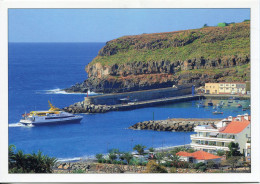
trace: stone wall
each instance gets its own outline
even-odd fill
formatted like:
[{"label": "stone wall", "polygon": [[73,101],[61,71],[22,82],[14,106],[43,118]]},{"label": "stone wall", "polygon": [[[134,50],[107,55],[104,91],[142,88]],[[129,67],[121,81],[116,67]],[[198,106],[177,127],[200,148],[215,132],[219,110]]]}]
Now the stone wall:
[{"label": "stone wall", "polygon": [[191,85],[187,85],[185,86],[179,86],[175,88],[174,87],[158,89],[150,90],[146,90],[130,92],[124,93],[110,94],[94,96],[85,97],[85,102],[86,104],[103,105],[111,105],[120,104],[123,102],[119,100],[125,98],[129,100],[129,101],[133,100],[144,101],[157,99],[171,97],[185,95],[190,94],[192,93],[192,89]]},{"label": "stone wall", "polygon": [[216,123],[220,121],[220,119],[168,119],[166,120],[160,120],[154,121],[150,120],[150,121],[139,122],[129,127],[129,129],[140,130],[146,130],[165,131],[171,131],[173,132],[178,131],[182,131],[189,132],[194,131],[194,127],[200,125],[210,125],[214,126],[215,124]]}]

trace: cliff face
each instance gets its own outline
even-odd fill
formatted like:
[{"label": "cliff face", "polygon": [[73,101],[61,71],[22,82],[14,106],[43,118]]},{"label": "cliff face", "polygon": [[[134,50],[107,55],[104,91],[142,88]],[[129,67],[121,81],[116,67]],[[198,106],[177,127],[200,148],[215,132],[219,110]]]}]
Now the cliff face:
[{"label": "cliff face", "polygon": [[85,69],[89,77],[84,84],[87,88],[97,92],[117,92],[166,87],[183,84],[192,83],[198,86],[202,85],[206,82],[229,81],[245,81],[250,79],[250,22],[245,22],[227,25],[226,27],[209,27],[198,29],[182,31],[150,34],[145,34],[134,36],[126,36],[110,41],[99,51],[98,55]]}]

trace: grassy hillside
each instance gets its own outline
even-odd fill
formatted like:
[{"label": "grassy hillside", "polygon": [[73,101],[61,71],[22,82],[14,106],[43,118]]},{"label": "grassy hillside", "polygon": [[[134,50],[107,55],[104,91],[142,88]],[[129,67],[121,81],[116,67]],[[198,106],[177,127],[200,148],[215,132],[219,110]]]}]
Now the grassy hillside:
[{"label": "grassy hillside", "polygon": [[104,66],[112,65],[116,63],[119,64],[139,61],[143,62],[152,61],[169,61],[173,63],[195,58],[216,59],[226,57],[231,58],[234,56],[250,56],[250,21],[247,22],[231,24],[225,27],[209,27],[198,29],[163,33],[145,34],[134,36],[125,36],[108,42],[105,47],[101,49],[98,55],[90,64],[91,65],[97,63],[97,62]]}]

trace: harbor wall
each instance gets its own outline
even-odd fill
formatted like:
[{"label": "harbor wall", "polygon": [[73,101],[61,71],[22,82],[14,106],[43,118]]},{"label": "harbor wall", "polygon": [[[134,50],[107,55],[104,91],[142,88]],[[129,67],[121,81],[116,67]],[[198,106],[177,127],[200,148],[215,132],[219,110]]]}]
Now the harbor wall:
[{"label": "harbor wall", "polygon": [[[94,96],[85,97],[85,100],[84,100],[86,104],[103,105],[112,105],[121,104],[125,102],[130,102],[134,100],[141,101],[146,101],[151,100],[160,99],[178,96],[187,95],[192,93],[192,87],[191,85],[188,85],[184,86],[179,86],[176,88],[173,87],[165,88],[150,90],[137,91],[124,93],[117,93],[109,94]],[[122,101],[122,99],[127,99],[126,101]]]}]

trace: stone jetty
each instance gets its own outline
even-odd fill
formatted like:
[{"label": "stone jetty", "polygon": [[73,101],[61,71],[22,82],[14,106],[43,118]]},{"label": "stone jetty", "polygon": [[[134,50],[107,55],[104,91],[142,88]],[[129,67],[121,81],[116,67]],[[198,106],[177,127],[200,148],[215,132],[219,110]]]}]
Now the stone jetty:
[{"label": "stone jetty", "polygon": [[85,103],[85,101],[81,101],[83,102],[78,102],[73,104],[68,107],[63,108],[64,111],[71,113],[104,113],[110,111],[114,111],[118,109],[116,106],[104,105],[97,105]]},{"label": "stone jetty", "polygon": [[154,120],[139,122],[129,127],[129,129],[140,130],[146,130],[165,131],[173,131],[171,132],[179,131],[183,131],[187,132],[194,131],[194,127],[200,125],[212,125],[214,126],[218,121],[219,123],[220,119],[169,119],[165,120],[161,120],[153,121]]}]

